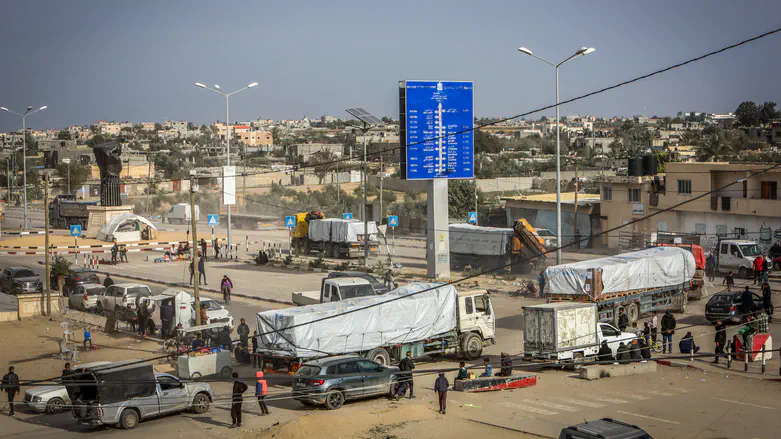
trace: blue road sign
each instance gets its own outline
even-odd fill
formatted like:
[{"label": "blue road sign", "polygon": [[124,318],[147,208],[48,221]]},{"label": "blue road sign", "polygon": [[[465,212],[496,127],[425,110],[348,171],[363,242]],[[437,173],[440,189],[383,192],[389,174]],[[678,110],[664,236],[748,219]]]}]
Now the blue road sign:
[{"label": "blue road sign", "polygon": [[346,220],[352,220],[353,218],[353,214],[351,213],[343,213],[343,219]]},{"label": "blue road sign", "polygon": [[471,211],[468,214],[468,223],[475,224],[477,224],[477,212]]},{"label": "blue road sign", "polygon": [[390,227],[398,227],[399,223],[399,217],[396,215],[390,215],[389,217],[388,215],[388,220],[387,225]]},{"label": "blue road sign", "polygon": [[403,178],[411,180],[443,178],[454,179],[474,178],[474,148],[472,131],[461,132],[473,128],[474,107],[473,102],[473,83],[469,81],[404,81],[401,89],[404,105],[400,110],[404,121],[403,126],[401,156]]},{"label": "blue road sign", "polygon": [[208,221],[208,225],[211,226],[215,226],[219,225],[219,215],[215,214],[209,214],[207,215]]},{"label": "blue road sign", "polygon": [[76,237],[81,236],[82,234],[82,226],[80,225],[70,225],[70,235]]},{"label": "blue road sign", "polygon": [[287,216],[286,215],[285,220],[286,227],[290,228],[294,228],[296,225],[296,220],[295,216]]}]

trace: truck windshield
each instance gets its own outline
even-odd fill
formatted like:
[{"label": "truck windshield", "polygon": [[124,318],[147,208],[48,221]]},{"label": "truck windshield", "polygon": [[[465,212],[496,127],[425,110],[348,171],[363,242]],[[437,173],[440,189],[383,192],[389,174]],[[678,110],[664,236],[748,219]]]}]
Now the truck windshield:
[{"label": "truck windshield", "polygon": [[740,245],[740,248],[742,252],[745,257],[752,257],[760,255],[760,250],[758,245],[756,244],[743,244],[745,245]]},{"label": "truck windshield", "polygon": [[340,290],[342,300],[351,298],[371,296],[377,295],[371,285],[352,285],[350,286],[341,286]]}]

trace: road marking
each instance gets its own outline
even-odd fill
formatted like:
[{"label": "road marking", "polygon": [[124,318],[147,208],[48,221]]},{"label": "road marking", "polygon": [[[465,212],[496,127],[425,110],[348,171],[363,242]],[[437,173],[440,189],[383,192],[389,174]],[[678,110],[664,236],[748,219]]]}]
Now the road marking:
[{"label": "road marking", "polygon": [[623,414],[630,415],[643,418],[657,421],[672,424],[679,425],[680,423],[679,422],[662,419],[649,416],[632,413],[623,411],[618,411],[618,412]]},{"label": "road marking", "polygon": [[569,403],[581,406],[592,408],[602,408],[606,405],[593,402],[589,401],[577,400],[569,398],[563,397],[557,397],[554,399],[565,401]]},{"label": "road marking", "polygon": [[619,399],[611,398],[604,398],[585,395],[582,395],[586,398],[596,400],[598,401],[611,403],[618,404],[624,404],[628,403],[628,401]]},{"label": "road marking", "polygon": [[548,408],[560,410],[570,412],[574,412],[580,410],[579,408],[575,408],[570,406],[543,401],[537,400],[527,400],[522,401],[530,404],[534,404],[542,406]]},{"label": "road marking", "polygon": [[505,402],[503,405],[521,410],[530,412],[543,415],[557,415],[558,412],[551,411],[530,406],[523,406],[511,403]]},{"label": "road marking", "polygon": [[715,398],[714,399],[725,402],[742,405],[748,406],[765,409],[772,410],[778,410],[777,408],[758,405],[736,401],[718,398],[713,397]]},{"label": "road marking", "polygon": [[641,401],[652,399],[649,397],[638,395],[634,395],[615,392],[604,392],[603,390],[602,394],[603,393],[616,396],[625,397],[638,400],[643,400]]},{"label": "road marking", "polygon": [[670,393],[663,392],[657,391],[650,391],[648,392],[655,395],[664,396],[674,396],[674,394]]}]

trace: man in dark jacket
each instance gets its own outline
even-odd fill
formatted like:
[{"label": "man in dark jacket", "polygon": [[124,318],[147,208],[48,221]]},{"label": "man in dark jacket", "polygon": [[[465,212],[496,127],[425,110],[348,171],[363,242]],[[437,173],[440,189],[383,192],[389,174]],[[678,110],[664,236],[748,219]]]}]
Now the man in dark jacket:
[{"label": "man in dark jacket", "polygon": [[240,324],[237,329],[237,334],[239,335],[241,344],[244,348],[248,348],[248,341],[250,330],[243,317],[242,319],[241,317]]},{"label": "man in dark jacket", "polygon": [[449,384],[448,380],[445,376],[444,372],[440,372],[438,377],[435,382],[434,389],[438,396],[440,410],[438,411],[442,414],[446,414],[446,401]]},{"label": "man in dark jacket", "polygon": [[629,324],[629,320],[624,309],[620,307],[619,312],[618,326],[620,330],[620,331],[625,332]]},{"label": "man in dark jacket", "polygon": [[405,396],[407,388],[409,388],[410,394],[409,399],[414,398],[414,387],[412,371],[415,369],[415,365],[411,357],[411,352],[408,351],[405,358],[400,362],[399,367],[401,372],[399,375],[402,381],[395,398],[397,400]]},{"label": "man in dark jacket", "polygon": [[201,252],[202,258],[205,262],[207,259],[207,245],[205,239],[202,238],[200,242]]},{"label": "man in dark jacket", "polygon": [[639,342],[641,357],[642,359],[647,360],[651,358],[651,351],[648,342],[646,338],[641,338],[640,337]]},{"label": "man in dark jacket", "polygon": [[676,325],[676,321],[670,310],[667,310],[664,315],[662,319],[661,326],[661,330],[663,337],[663,353],[668,353],[672,354],[672,340],[674,332]]},{"label": "man in dark jacket", "polygon": [[719,363],[719,357],[724,354],[724,350],[726,345],[727,336],[726,334],[727,328],[725,324],[720,320],[716,322],[715,328],[715,358],[713,363]]},{"label": "man in dark jacket", "polygon": [[107,288],[113,285],[114,283],[113,279],[111,278],[110,274],[106,274],[103,285],[106,289]]},{"label": "man in dark jacket", "polygon": [[696,346],[695,341],[690,331],[684,336],[679,343],[679,348],[682,354],[686,354],[695,353],[695,354],[699,351],[700,347]]},{"label": "man in dark jacket", "polygon": [[741,303],[740,310],[744,317],[745,316],[753,315],[755,309],[755,305],[753,299],[753,295],[751,291],[749,286],[747,285],[741,295]]},{"label": "man in dark jacket", "polygon": [[14,400],[16,393],[20,391],[19,381],[19,377],[15,374],[13,365],[9,369],[8,374],[4,375],[2,379],[2,388],[7,394],[10,408],[9,415],[12,416],[14,415]]},{"label": "man in dark jacket", "polygon": [[762,287],[763,307],[768,317],[768,322],[772,323],[773,308],[772,299],[772,291],[768,282],[765,282]]},{"label": "man in dark jacket", "polygon": [[512,376],[513,370],[513,361],[509,354],[505,352],[501,352],[501,376],[506,377]]},{"label": "man in dark jacket", "polygon": [[608,362],[614,360],[613,353],[606,340],[603,340],[598,353],[598,357],[599,361],[603,361]]},{"label": "man in dark jacket", "polygon": [[631,359],[629,351],[629,347],[622,342],[621,342],[617,349],[617,353],[616,358],[619,364],[629,364]]},{"label": "man in dark jacket", "polygon": [[249,388],[246,384],[238,378],[238,373],[235,372],[231,375],[234,379],[232,393],[231,415],[232,423],[231,428],[241,427],[241,425],[243,394]]},{"label": "man in dark jacket", "polygon": [[202,275],[203,279],[203,283],[204,285],[208,285],[206,278],[205,269],[205,263],[203,258],[200,258],[198,262],[199,281],[199,283]]},{"label": "man in dark jacket", "polygon": [[218,337],[219,341],[219,345],[229,349],[232,347],[232,341],[230,335],[230,328],[226,325],[221,332],[220,332]]},{"label": "man in dark jacket", "polygon": [[642,360],[641,349],[639,342],[639,339],[633,339],[630,344],[629,347],[630,359],[634,361],[638,361]]},{"label": "man in dark jacket", "polygon": [[161,305],[161,309],[160,311],[162,327],[161,330],[161,338],[166,339],[172,337],[173,328],[174,312],[174,308],[171,302],[173,300],[167,300]]}]

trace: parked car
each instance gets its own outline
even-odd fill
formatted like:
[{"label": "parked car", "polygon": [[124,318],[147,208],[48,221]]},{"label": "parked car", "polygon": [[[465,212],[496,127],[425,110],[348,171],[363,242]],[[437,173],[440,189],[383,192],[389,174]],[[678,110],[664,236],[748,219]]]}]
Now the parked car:
[{"label": "parked car", "polygon": [[[85,284],[100,284],[100,280],[97,274],[94,270],[87,268],[74,268],[69,275],[64,278],[63,293],[68,296],[77,286]],[[59,289],[57,276],[52,274],[50,281],[51,289]]]},{"label": "parked car", "polygon": [[0,275],[0,292],[3,292],[15,295],[21,293],[28,293],[41,292],[43,289],[43,283],[41,277],[35,273],[28,267],[17,266],[4,269]]},{"label": "parked car", "polygon": [[68,306],[73,309],[77,309],[83,311],[89,311],[94,310],[97,306],[98,300],[107,289],[98,283],[87,283],[75,287],[68,296]]},{"label": "parked car", "polygon": [[546,249],[553,249],[558,247],[558,240],[556,234],[549,230],[544,228],[535,228],[536,233],[544,240],[544,244],[543,244]]},{"label": "parked car", "polygon": [[353,277],[364,279],[370,282],[374,288],[376,294],[381,295],[386,293],[391,290],[385,285],[385,283],[379,280],[374,276],[370,274],[364,272],[356,271],[334,271],[329,273],[328,278]]},{"label": "parked car", "polygon": [[137,307],[137,299],[140,297],[150,297],[152,293],[149,287],[143,284],[123,283],[109,286],[105,292],[99,297],[96,306],[98,314],[116,314],[121,321],[128,304],[132,308]]},{"label": "parked car", "polygon": [[650,435],[640,427],[609,418],[604,418],[599,420],[589,421],[562,429],[558,439],[653,439]]},{"label": "parked car", "polygon": [[[234,328],[234,319],[228,310],[218,302],[214,300],[201,298],[200,301],[201,306],[206,306],[208,321],[201,324],[223,323],[231,329],[231,332]],[[191,326],[194,326],[196,321],[195,317],[194,300],[191,304]]]},{"label": "parked car", "polygon": [[[743,322],[746,316],[741,312],[742,298],[743,291],[734,291],[732,292],[720,292],[713,295],[706,304],[705,311],[705,316],[708,321],[713,322],[720,320],[726,323],[730,322],[737,323]],[[763,301],[759,295],[752,293],[754,305],[753,310],[762,305]]]},{"label": "parked car", "polygon": [[325,405],[328,410],[340,409],[345,401],[381,395],[392,396],[397,386],[399,371],[398,367],[384,366],[360,356],[350,355],[327,357],[304,363],[294,375],[292,396],[306,406],[319,405]]},{"label": "parked car", "polygon": [[[41,413],[55,414],[67,409],[71,402],[65,386],[61,385],[43,386],[34,386],[29,388],[25,391],[24,400],[25,405],[32,410]],[[106,361],[90,363],[75,366],[72,370],[77,370],[83,368],[94,367],[111,363]],[[61,382],[58,378],[57,382]]]}]

